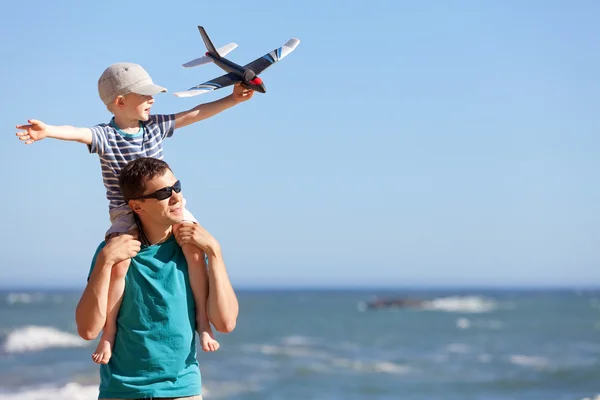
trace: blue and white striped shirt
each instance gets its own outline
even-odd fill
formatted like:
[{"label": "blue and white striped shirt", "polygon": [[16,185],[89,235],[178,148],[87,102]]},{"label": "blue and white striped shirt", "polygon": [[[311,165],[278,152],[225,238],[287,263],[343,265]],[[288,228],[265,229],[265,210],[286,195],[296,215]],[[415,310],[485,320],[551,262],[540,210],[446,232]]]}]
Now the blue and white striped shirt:
[{"label": "blue and white striped shirt", "polygon": [[106,190],[106,194],[109,201],[109,210],[126,204],[119,188],[119,177],[121,170],[128,162],[141,157],[151,157],[163,160],[162,143],[164,139],[172,136],[175,128],[175,115],[151,115],[148,121],[140,122],[140,132],[133,134],[128,134],[122,131],[114,124],[114,120],[107,124],[105,123],[97,125],[91,128],[92,134],[92,142],[89,148],[90,153],[98,153],[100,160],[103,180]]}]

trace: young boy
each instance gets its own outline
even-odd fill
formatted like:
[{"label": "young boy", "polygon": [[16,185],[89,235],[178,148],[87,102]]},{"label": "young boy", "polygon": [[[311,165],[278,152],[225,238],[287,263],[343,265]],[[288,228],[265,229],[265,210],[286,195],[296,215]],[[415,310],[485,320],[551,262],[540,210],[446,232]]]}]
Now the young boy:
[{"label": "young boy", "polygon": [[[150,115],[150,110],[154,102],[153,96],[161,92],[166,92],[165,88],[154,84],[147,72],[140,65],[129,63],[120,63],[109,66],[99,78],[98,87],[100,98],[114,116],[108,124],[104,123],[90,128],[79,128],[68,126],[51,126],[36,120],[29,120],[27,125],[17,126],[19,139],[30,144],[48,137],[62,140],[75,141],[87,144],[90,152],[99,154],[103,180],[109,202],[111,226],[106,233],[106,241],[117,235],[128,234],[137,236],[136,224],[131,210],[124,200],[119,188],[118,180],[121,169],[131,160],[141,157],[154,157],[162,160],[162,141],[173,135],[174,130],[213,116],[252,97],[254,92],[236,84],[232,94],[214,102],[202,104],[190,110],[170,115]],[[185,244],[182,248],[188,264],[191,285],[196,305],[196,327],[204,351],[215,351],[220,346],[214,337],[206,312],[208,284],[204,255],[196,246]],[[125,284],[125,275],[132,260],[126,260],[113,266],[109,291],[107,318],[99,344],[92,356],[93,362],[106,364],[110,359],[117,326],[117,318]],[[197,222],[190,212],[184,209],[185,221]],[[161,202],[169,199],[156,199]],[[174,226],[175,231],[180,227]]]}]

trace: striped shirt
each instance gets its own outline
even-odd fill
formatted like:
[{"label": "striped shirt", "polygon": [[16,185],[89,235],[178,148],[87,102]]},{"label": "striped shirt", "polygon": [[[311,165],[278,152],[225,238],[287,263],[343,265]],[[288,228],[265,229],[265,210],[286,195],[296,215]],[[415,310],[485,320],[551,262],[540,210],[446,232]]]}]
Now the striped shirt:
[{"label": "striped shirt", "polygon": [[140,122],[140,132],[133,134],[128,134],[120,130],[114,122],[100,124],[91,128],[92,134],[92,144],[88,146],[90,153],[95,153],[99,155],[103,180],[106,190],[106,195],[109,202],[109,210],[126,204],[119,188],[119,177],[121,170],[128,162],[141,157],[151,157],[163,160],[163,148],[162,143],[164,139],[172,136],[175,128],[175,114],[169,115],[151,115],[148,121]]}]

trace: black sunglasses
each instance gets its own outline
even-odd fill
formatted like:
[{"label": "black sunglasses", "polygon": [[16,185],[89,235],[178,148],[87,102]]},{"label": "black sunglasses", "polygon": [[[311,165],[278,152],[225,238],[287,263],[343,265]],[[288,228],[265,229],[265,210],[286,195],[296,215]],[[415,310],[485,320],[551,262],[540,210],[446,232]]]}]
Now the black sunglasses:
[{"label": "black sunglasses", "polygon": [[173,190],[176,194],[181,192],[181,184],[179,180],[172,186],[165,187],[154,192],[150,194],[132,198],[129,200],[138,200],[145,199],[154,198],[160,201],[170,198],[172,196]]}]

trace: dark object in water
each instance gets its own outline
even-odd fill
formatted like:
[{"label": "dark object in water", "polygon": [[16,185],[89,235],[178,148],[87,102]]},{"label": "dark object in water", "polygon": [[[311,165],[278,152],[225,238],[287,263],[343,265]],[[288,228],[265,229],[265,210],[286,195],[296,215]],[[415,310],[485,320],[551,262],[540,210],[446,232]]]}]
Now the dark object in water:
[{"label": "dark object in water", "polygon": [[367,309],[392,308],[421,308],[425,305],[425,301],[416,299],[404,298],[393,298],[389,299],[376,299],[365,303]]}]

